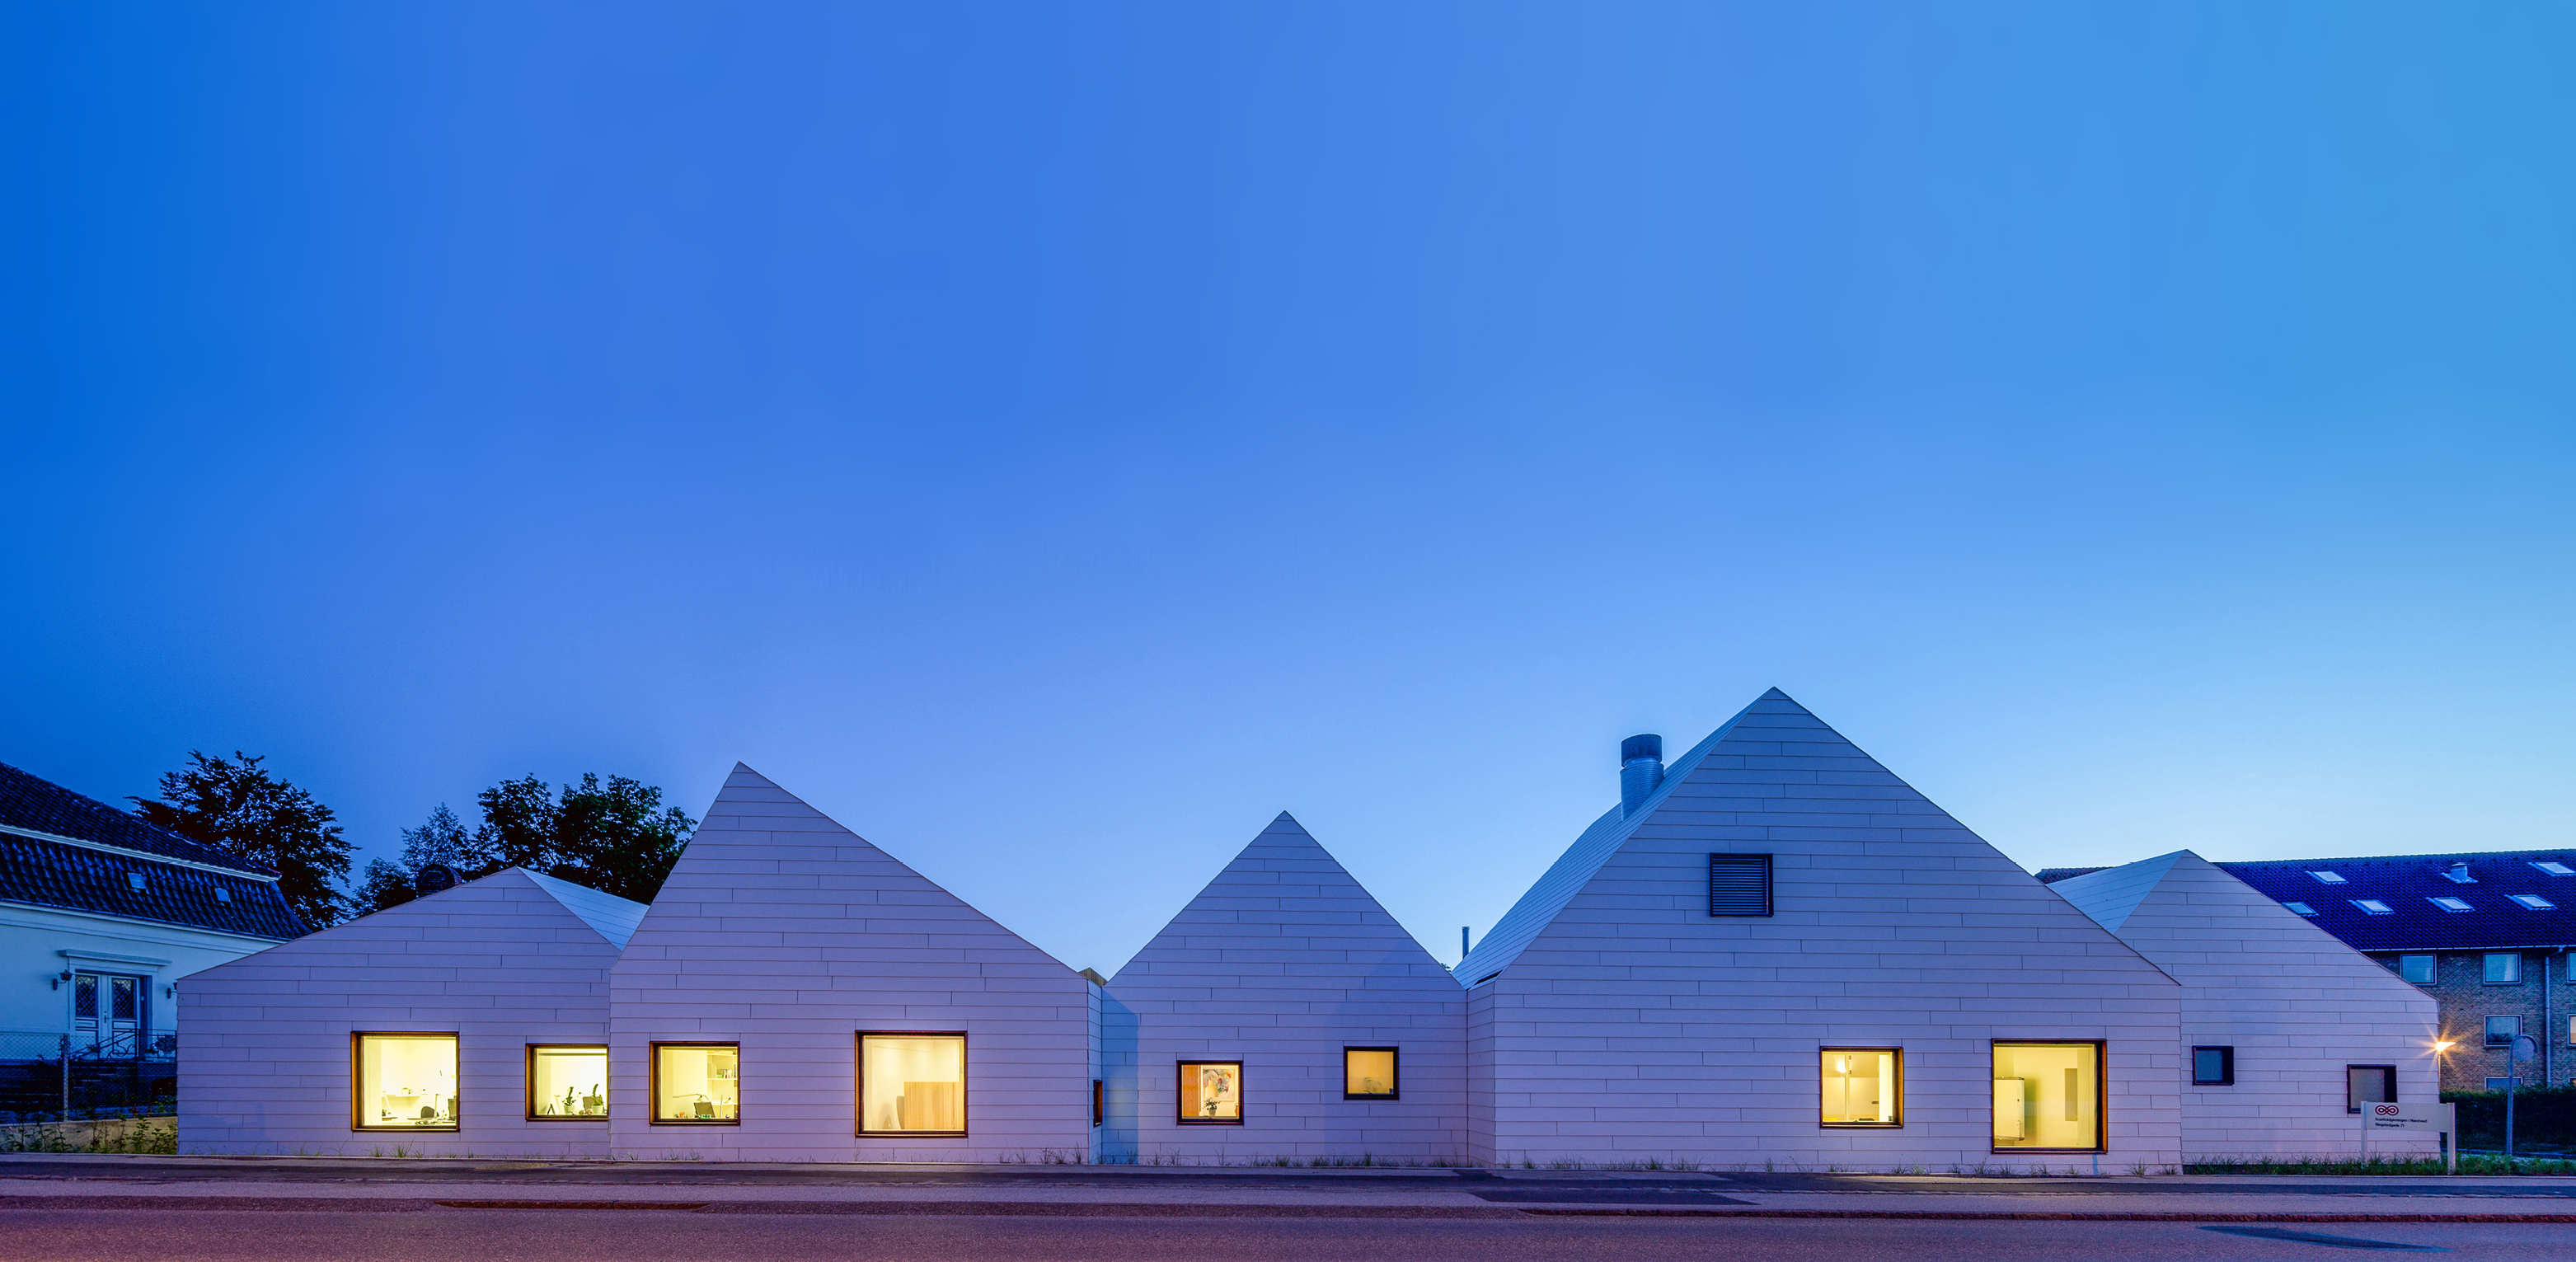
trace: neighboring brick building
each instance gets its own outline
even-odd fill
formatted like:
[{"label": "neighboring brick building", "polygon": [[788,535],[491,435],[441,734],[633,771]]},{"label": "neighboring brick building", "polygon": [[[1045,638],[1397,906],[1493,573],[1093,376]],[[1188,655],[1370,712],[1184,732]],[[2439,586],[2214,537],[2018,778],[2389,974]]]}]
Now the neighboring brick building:
[{"label": "neighboring brick building", "polygon": [[[2571,994],[2570,947],[2576,944],[2576,849],[2220,863],[2216,865],[2432,994],[2441,1003],[2443,1038],[2455,1044],[2444,1058],[2443,1088],[2473,1090],[2503,1086],[2513,1034],[2528,1033],[2540,1044],[2543,1059],[2521,1070],[2526,1086],[2567,1084],[2576,1078],[2576,994]],[[2052,867],[2037,874],[2051,883],[2100,869]]]}]

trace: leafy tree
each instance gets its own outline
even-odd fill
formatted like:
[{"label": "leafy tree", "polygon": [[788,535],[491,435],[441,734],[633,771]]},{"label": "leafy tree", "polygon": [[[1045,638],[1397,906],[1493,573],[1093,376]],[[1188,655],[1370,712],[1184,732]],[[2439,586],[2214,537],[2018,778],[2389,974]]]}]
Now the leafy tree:
[{"label": "leafy tree", "polygon": [[644,903],[652,900],[695,826],[682,810],[662,806],[662,790],[624,777],[585,774],[578,784],[566,784],[559,793],[534,775],[497,784],[477,795],[484,822],[470,834],[443,804],[421,828],[405,830],[401,868],[380,860],[370,863],[360,898],[376,911],[414,898],[413,875],[428,862],[447,863],[468,881],[516,866]]},{"label": "leafy tree", "polygon": [[400,867],[380,859],[369,861],[357,899],[360,906],[376,912],[410,901],[417,895],[413,883],[416,872],[430,863],[444,863],[466,877],[485,874],[504,865],[489,862],[480,844],[447,805],[441,804],[420,828],[402,830],[403,846]]},{"label": "leafy tree", "polygon": [[556,832],[559,810],[547,783],[531,775],[518,780],[501,782],[477,795],[485,820],[473,837],[481,861],[473,875],[480,876],[512,866],[548,873],[556,860]]},{"label": "leafy tree", "polygon": [[353,846],[344,839],[333,812],[303,790],[273,776],[259,765],[264,759],[237,751],[229,760],[191,750],[189,767],[161,776],[159,800],[133,799],[142,818],[182,835],[280,871],[279,891],[309,930],[328,927],[346,916],[346,897],[337,887],[350,870]]}]

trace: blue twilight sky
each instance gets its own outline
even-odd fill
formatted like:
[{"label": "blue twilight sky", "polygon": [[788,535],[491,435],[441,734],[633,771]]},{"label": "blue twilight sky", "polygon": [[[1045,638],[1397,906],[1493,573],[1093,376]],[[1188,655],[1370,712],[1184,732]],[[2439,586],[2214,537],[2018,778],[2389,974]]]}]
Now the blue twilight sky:
[{"label": "blue twilight sky", "polygon": [[1113,969],[1284,807],[1446,960],[1463,925],[1489,926],[1615,792],[1615,742],[1651,730],[1679,749],[1778,684],[2025,865],[2115,863],[2187,846],[2219,859],[2569,844],[2576,520],[2576,11],[2557,4],[999,4],[325,3],[0,5],[0,461],[0,758],[107,800],[144,792],[192,748],[264,752],[380,856],[431,809],[510,775],[634,774],[696,814],[743,759],[1072,964]]}]

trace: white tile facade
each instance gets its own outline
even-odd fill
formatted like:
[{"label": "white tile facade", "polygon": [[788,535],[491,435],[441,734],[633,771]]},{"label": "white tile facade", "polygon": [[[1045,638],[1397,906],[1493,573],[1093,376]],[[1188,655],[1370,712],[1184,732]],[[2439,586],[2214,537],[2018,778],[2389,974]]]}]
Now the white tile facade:
[{"label": "white tile facade", "polygon": [[[1282,813],[1110,981],[1106,998],[1119,1017],[1105,1028],[1107,1072],[1115,1103],[1103,1143],[1113,1158],[1240,1161],[1271,1157],[1459,1158],[1465,1151],[1464,994],[1454,978],[1289,815]],[[1192,1059],[1240,1060],[1245,1084],[1241,1125],[1182,1124],[1176,1117],[1176,1065]],[[1351,1047],[1398,1047],[1398,1099],[1344,1099],[1344,1049]]]},{"label": "white tile facade", "polygon": [[[1616,810],[1577,844],[1576,854],[1599,857],[1589,874],[1554,870],[1528,898],[1459,969],[1478,985],[1470,1055],[1491,1079],[1491,1123],[1478,1116],[1477,1156],[1498,1161],[1684,1159],[1732,1166],[1773,1162],[1877,1170],[1922,1166],[2170,1167],[2179,1161],[2178,985],[1776,689],[1671,767],[1661,787],[1624,820]],[[2104,1154],[1992,1150],[1991,1042],[1995,1040],[2102,1040],[2108,1057]],[[1818,1050],[1827,1045],[1903,1048],[1904,1126],[1859,1131],[1820,1126]],[[1773,854],[1775,914],[1757,919],[1710,916],[1707,867],[1713,851]]]},{"label": "white tile facade", "polygon": [[[527,1043],[604,1043],[608,1016],[607,972],[640,906],[587,889],[512,869],[200,972],[179,981],[179,1146],[182,1153],[365,1155],[402,1150],[435,1155],[609,1156],[606,1122],[527,1120],[524,1087]],[[357,1132],[352,1128],[352,1032],[453,1032],[459,1035],[458,1131]],[[611,1083],[611,1108],[628,1103]]]},{"label": "white tile facade", "polygon": [[[2395,1065],[2399,1100],[2438,1101],[2437,1000],[2189,850],[2058,882],[2052,887],[2181,983],[2180,1047],[2221,1046],[2234,1048],[2234,1086],[2194,1086],[2187,1059],[2179,1075],[2186,1159],[2207,1162],[2231,1156],[2361,1154],[2365,1140],[2348,1106],[2347,1065]],[[2380,1131],[2367,1136],[2368,1151],[2393,1155],[2431,1153],[2439,1141],[2430,1133]]]},{"label": "white tile facade", "polygon": [[[1088,1100],[1095,1058],[1089,981],[750,769],[737,766],[610,974],[612,1070],[617,1082],[645,1082],[650,1041],[725,1041],[741,1043],[740,1125],[655,1125],[644,1108],[621,1110],[611,1124],[617,1150],[641,1156],[774,1161],[973,1161],[1086,1159],[1095,1143]],[[856,1034],[864,1032],[963,1032],[966,1036],[965,1138],[857,1136]]]}]

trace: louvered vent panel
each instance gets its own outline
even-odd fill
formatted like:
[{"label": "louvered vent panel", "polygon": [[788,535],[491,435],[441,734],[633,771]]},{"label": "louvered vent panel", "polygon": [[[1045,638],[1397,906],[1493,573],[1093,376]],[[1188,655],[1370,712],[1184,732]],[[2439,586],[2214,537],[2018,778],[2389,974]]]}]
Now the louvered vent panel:
[{"label": "louvered vent panel", "polygon": [[1710,854],[1709,915],[1714,916],[1741,916],[1764,917],[1772,915],[1771,890],[1772,856],[1768,854]]}]

